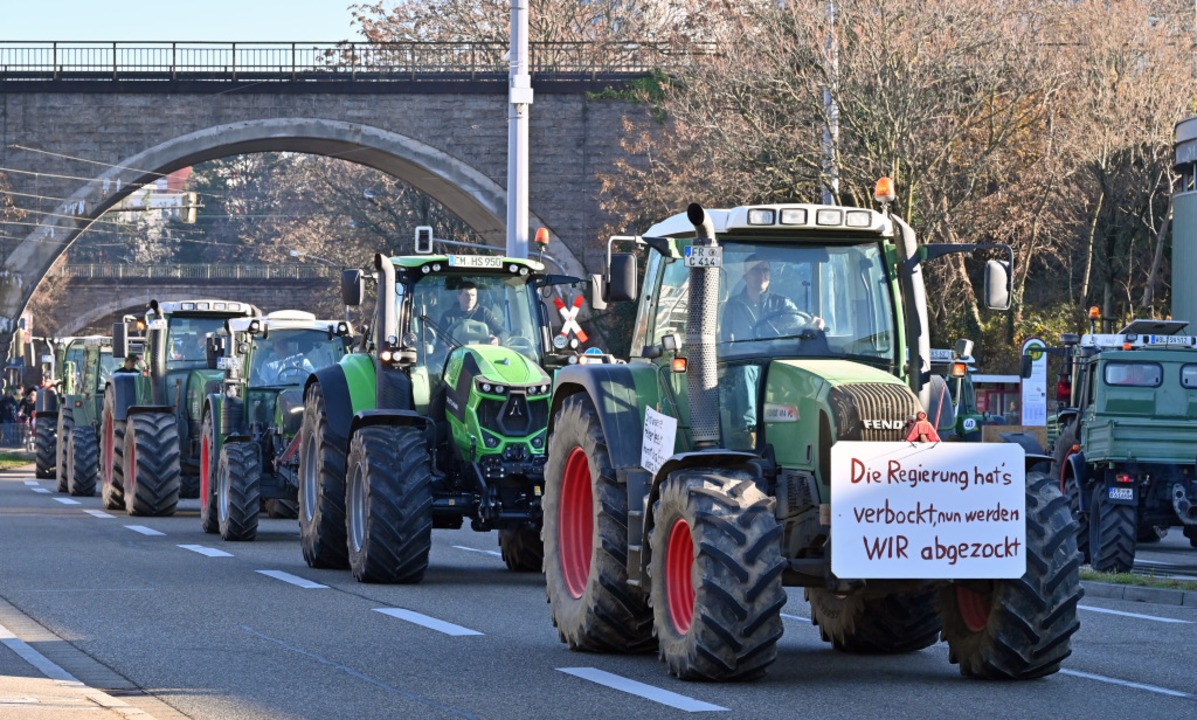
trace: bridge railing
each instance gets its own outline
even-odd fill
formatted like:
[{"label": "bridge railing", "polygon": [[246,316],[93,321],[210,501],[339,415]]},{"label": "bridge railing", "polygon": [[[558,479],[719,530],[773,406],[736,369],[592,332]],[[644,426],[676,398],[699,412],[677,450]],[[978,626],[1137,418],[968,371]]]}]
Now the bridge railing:
[{"label": "bridge railing", "polygon": [[117,280],[125,279],[202,281],[207,280],[230,281],[249,280],[327,280],[340,274],[338,269],[328,266],[299,264],[293,263],[269,265],[231,264],[89,264],[65,264],[51,271],[48,276],[59,278]]},{"label": "bridge railing", "polygon": [[[0,43],[0,81],[62,81],[71,80],[156,81],[169,80],[231,81],[361,81],[464,80],[506,76],[510,65],[502,58],[509,48],[506,42],[425,42],[363,43],[351,42],[233,43],[132,41],[128,42],[14,41]],[[659,69],[668,69],[692,61],[694,56],[711,53],[714,48],[701,44],[680,49],[664,43],[610,42],[530,42],[529,73],[534,76],[594,77],[640,75]]]}]

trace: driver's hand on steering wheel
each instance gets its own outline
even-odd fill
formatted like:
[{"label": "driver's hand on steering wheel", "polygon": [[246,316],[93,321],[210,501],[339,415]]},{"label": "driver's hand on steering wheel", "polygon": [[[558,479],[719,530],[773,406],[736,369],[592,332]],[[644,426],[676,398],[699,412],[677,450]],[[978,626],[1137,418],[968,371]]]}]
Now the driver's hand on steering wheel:
[{"label": "driver's hand on steering wheel", "polygon": [[810,328],[821,331],[825,330],[826,324],[822,317],[816,316],[811,316],[811,319],[809,325]]}]

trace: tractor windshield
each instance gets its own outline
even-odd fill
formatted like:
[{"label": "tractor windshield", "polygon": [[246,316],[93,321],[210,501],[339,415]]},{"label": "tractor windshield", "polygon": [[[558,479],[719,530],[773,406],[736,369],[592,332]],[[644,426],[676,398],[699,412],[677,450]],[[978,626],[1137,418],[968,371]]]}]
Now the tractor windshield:
[{"label": "tractor windshield", "polygon": [[167,356],[170,364],[183,363],[206,363],[206,335],[223,329],[226,318],[222,316],[182,317],[175,315],[170,318],[167,342]]},{"label": "tractor windshield", "polygon": [[344,353],[344,343],[340,337],[329,337],[328,331],[316,329],[280,329],[271,331],[266,337],[255,336],[255,347],[250,366],[250,382],[254,385],[282,385],[301,384],[311,372],[336,363]]},{"label": "tractor windshield", "polygon": [[[722,266],[720,270],[718,347],[721,358],[803,355],[892,362],[897,342],[890,281],[881,247],[875,242],[818,246],[725,240]],[[670,304],[666,295],[677,288],[666,277],[660,309],[668,312]],[[665,273],[689,270],[677,261]],[[685,293],[676,297],[672,304],[685,303]]]},{"label": "tractor windshield", "polygon": [[444,356],[452,347],[470,344],[490,344],[508,347],[525,355],[537,363],[541,363],[540,321],[536,306],[536,293],[525,276],[499,275],[435,275],[422,278],[410,292],[410,306],[405,315],[403,292],[397,293],[399,317],[408,319],[404,344],[418,349],[418,364],[438,368]]}]

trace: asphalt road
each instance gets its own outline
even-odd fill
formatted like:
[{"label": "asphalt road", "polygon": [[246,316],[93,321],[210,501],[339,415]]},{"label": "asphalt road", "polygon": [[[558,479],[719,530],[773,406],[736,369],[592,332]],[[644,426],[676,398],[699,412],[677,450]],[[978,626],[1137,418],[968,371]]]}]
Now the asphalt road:
[{"label": "asphalt road", "polygon": [[[256,542],[226,543],[199,530],[198,501],[183,501],[178,516],[138,519],[100,510],[99,498],[70,498],[53,493],[54,481],[35,481],[31,472],[0,473],[0,597],[53,635],[36,646],[48,655],[81,658],[101,669],[88,684],[109,685],[134,704],[140,691],[181,717],[198,719],[387,718],[620,718],[668,718],[702,711],[733,718],[977,718],[979,713],[1015,718],[1180,718],[1197,716],[1197,676],[1192,671],[1197,635],[1197,609],[1089,598],[1082,601],[1082,626],[1063,672],[1042,680],[1016,683],[968,681],[949,663],[944,643],[905,656],[852,656],[833,651],[818,638],[800,589],[790,589],[778,659],[761,682],[723,684],[685,683],[669,677],[655,655],[615,656],[571,652],[560,643],[550,621],[541,576],[508,572],[497,554],[497,535],[435,530],[430,570],[423,583],[413,586],[362,585],[345,571],[310,570],[301,559],[296,520],[263,520]],[[1151,551],[1180,557],[1182,548],[1170,537]]]}]

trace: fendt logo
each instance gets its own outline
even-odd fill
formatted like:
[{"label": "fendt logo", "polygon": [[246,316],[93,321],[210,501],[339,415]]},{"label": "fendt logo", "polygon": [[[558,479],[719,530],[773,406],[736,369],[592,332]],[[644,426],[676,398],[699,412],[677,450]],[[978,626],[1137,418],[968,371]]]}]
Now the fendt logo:
[{"label": "fendt logo", "polygon": [[905,422],[901,420],[892,420],[864,419],[863,424],[866,429],[879,430],[902,430],[905,426]]}]

